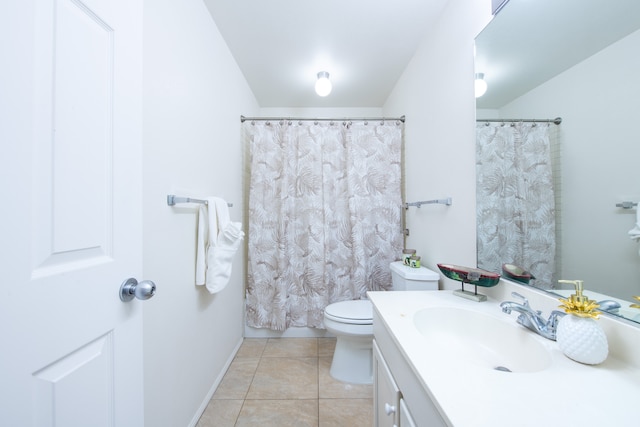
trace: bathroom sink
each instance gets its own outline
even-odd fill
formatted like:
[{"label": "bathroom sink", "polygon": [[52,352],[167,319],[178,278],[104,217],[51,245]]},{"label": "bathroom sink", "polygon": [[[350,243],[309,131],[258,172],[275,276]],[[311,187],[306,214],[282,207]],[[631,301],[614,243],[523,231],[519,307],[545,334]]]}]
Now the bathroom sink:
[{"label": "bathroom sink", "polygon": [[537,338],[533,333],[520,327],[510,318],[502,320],[481,312],[461,308],[447,307],[423,308],[415,313],[413,320],[418,331],[423,335],[434,352],[448,361],[476,365],[482,368],[514,373],[537,372],[549,367],[552,359],[549,351]]}]

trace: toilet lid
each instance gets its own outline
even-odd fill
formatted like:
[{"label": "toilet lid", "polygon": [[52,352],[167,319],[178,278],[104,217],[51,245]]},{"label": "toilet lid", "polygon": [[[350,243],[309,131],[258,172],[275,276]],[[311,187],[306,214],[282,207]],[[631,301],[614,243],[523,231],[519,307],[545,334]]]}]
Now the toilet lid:
[{"label": "toilet lid", "polygon": [[372,303],[368,300],[353,300],[349,301],[344,301],[331,304],[325,308],[325,316],[338,322],[354,324],[372,324]]}]

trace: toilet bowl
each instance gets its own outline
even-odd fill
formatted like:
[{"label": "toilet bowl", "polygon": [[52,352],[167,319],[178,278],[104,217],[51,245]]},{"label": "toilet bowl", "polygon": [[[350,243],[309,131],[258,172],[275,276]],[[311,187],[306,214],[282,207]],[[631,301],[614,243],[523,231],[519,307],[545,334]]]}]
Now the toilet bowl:
[{"label": "toilet bowl", "polygon": [[[356,384],[371,384],[373,380],[372,350],[373,330],[372,314],[373,310],[370,300],[340,301],[329,305],[324,309],[324,323],[326,330],[337,337],[336,345],[330,370],[331,376],[339,381]],[[396,291],[413,290],[437,290],[439,274],[424,267],[416,268],[409,267],[398,261],[390,264],[392,275],[392,290]]]},{"label": "toilet bowl", "polygon": [[372,307],[370,300],[353,300],[339,302],[326,306],[324,314],[324,324],[326,329],[337,337],[330,373],[332,377],[341,381],[356,384],[372,384],[372,359],[371,355],[373,334]]}]

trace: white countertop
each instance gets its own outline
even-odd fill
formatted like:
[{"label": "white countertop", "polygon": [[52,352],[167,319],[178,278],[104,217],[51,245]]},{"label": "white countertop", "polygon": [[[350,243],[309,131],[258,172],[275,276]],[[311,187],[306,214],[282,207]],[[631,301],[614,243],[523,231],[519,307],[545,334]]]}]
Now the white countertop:
[{"label": "white countertop", "polygon": [[[522,327],[523,331],[534,335],[550,352],[552,359],[550,366],[542,371],[526,373],[502,372],[453,359],[438,357],[438,348],[432,348],[413,323],[413,314],[426,307],[455,307],[476,310],[491,316],[515,323],[517,314],[503,314],[497,301],[491,298],[487,302],[478,303],[455,296],[449,291],[408,291],[404,292],[368,292],[369,297],[401,352],[426,390],[435,398],[435,402],[445,419],[455,427],[489,426],[493,427],[504,426],[640,426],[640,409],[636,406],[640,401],[640,369],[611,356],[602,364],[595,366],[584,365],[568,359],[554,343]],[[640,341],[636,348],[640,351]]]}]

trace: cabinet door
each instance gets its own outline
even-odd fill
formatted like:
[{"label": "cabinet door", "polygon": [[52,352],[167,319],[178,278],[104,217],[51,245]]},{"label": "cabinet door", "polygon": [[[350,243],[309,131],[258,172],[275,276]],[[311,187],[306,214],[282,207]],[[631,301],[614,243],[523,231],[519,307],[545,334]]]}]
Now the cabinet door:
[{"label": "cabinet door", "polygon": [[399,416],[400,392],[382,355],[374,339],[373,344],[374,392],[374,427],[381,427],[385,426],[394,427],[399,425]]},{"label": "cabinet door", "polygon": [[413,419],[405,402],[401,397],[399,407],[400,408],[399,413],[400,423],[400,427],[417,427],[417,425]]}]

